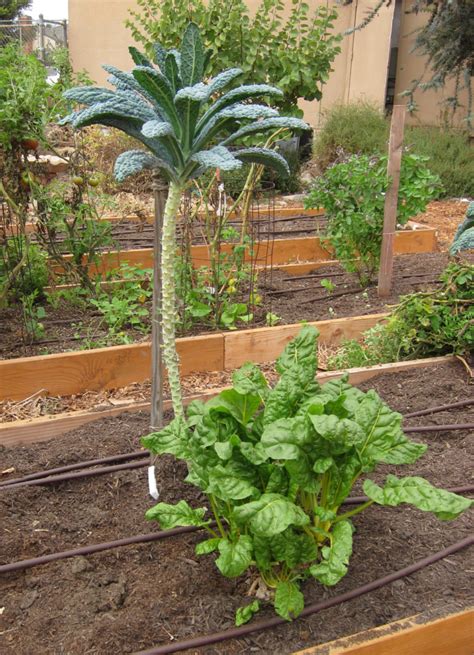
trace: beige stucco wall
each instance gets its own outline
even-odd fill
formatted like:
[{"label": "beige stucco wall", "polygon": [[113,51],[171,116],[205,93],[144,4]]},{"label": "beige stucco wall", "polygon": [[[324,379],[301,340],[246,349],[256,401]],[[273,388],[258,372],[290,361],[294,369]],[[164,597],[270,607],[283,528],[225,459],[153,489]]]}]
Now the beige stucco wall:
[{"label": "beige stucco wall", "polygon": [[[306,119],[317,128],[324,118],[324,111],[337,102],[347,102],[362,99],[369,100],[383,107],[385,98],[387,72],[390,50],[390,40],[395,2],[383,7],[376,18],[364,29],[344,38],[341,44],[341,51],[333,65],[334,70],[323,91],[322,102],[301,102]],[[130,32],[124,25],[129,9],[136,9],[135,0],[69,0],[69,39],[72,62],[76,70],[85,69],[97,83],[105,83],[107,75],[100,67],[102,63],[111,64],[128,71],[132,65],[127,49],[133,42]],[[396,94],[406,89],[412,80],[424,70],[424,60],[410,52],[413,39],[413,31],[426,17],[403,14],[397,72]],[[360,23],[375,4],[377,0],[354,0],[351,5],[338,7],[339,15],[335,26],[338,33]],[[439,125],[440,119],[439,100],[443,98],[443,93],[419,92],[416,97],[420,110],[412,121]],[[261,0],[247,0],[252,12]],[[311,5],[326,4],[326,0],[309,0]],[[405,102],[400,97],[395,102]],[[450,92],[446,89],[444,95]]]}]

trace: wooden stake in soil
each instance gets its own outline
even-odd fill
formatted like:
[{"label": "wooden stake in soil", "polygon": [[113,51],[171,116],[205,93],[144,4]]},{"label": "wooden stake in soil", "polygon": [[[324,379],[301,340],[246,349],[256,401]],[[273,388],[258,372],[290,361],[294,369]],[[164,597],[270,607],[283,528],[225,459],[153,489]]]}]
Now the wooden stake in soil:
[{"label": "wooden stake in soil", "polygon": [[396,227],[397,210],[403,142],[405,115],[405,105],[395,105],[393,109],[389,145],[387,174],[392,180],[387,190],[385,198],[383,234],[378,282],[378,297],[387,297],[390,293],[392,285],[394,246]]},{"label": "wooden stake in soil", "polygon": [[151,390],[151,406],[150,427],[153,431],[160,429],[163,424],[163,390],[162,321],[161,308],[162,296],[161,287],[162,283],[161,276],[161,242],[164,208],[167,192],[167,188],[155,173],[153,180],[154,206],[154,250],[153,283],[152,322],[152,367]]}]

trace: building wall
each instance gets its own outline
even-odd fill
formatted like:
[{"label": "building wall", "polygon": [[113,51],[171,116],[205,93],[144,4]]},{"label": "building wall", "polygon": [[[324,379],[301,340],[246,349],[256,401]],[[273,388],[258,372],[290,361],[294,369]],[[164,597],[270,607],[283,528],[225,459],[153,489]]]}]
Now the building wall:
[{"label": "building wall", "polygon": [[[394,10],[396,4],[393,0],[389,7],[383,7],[376,18],[364,29],[345,37],[341,43],[341,52],[335,60],[330,78],[323,90],[322,102],[301,102],[306,118],[316,129],[324,118],[324,111],[331,107],[334,103],[367,100],[383,107],[385,100]],[[101,68],[101,63],[108,63],[128,71],[132,64],[127,48],[133,43],[130,31],[123,25],[130,9],[137,9],[135,0],[69,0],[69,39],[72,62],[76,70],[85,69],[96,82],[102,84],[106,82],[107,75]],[[424,68],[424,60],[411,52],[414,30],[427,17],[419,15],[406,14],[402,11],[395,91],[396,95],[407,88],[415,77],[421,74]],[[425,124],[439,124],[441,113],[439,101],[453,89],[447,89],[443,92],[418,92],[416,98],[420,108],[416,116],[408,120]],[[360,23],[375,5],[377,0],[353,0],[352,4],[338,7],[339,16],[335,28],[338,33]],[[251,13],[260,4],[260,0],[247,0]],[[310,5],[326,4],[326,0],[310,0]],[[402,103],[405,99],[395,96],[395,103]],[[410,1],[403,0],[403,10]],[[287,0],[287,6],[291,7],[291,1]]]}]

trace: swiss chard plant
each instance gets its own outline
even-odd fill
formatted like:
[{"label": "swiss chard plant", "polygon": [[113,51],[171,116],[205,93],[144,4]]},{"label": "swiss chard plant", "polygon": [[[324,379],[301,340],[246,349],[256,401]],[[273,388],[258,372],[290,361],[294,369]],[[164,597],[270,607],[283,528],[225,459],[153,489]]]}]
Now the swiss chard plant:
[{"label": "swiss chard plant", "polygon": [[[425,451],[427,446],[408,440],[401,428],[402,416],[389,408],[373,390],[365,393],[341,379],[320,385],[315,381],[317,366],[316,346],[317,330],[306,325],[277,360],[278,381],[272,389],[254,364],[247,364],[233,374],[233,386],[205,404],[196,400],[188,407],[187,420],[178,416],[163,430],[143,438],[141,442],[155,454],[168,453],[187,462],[189,473],[186,479],[207,495],[208,507],[193,508],[183,500],[174,505],[161,502],[147,511],[146,518],[158,521],[163,529],[193,525],[204,529],[208,536],[196,546],[197,554],[217,553],[216,564],[223,576],[234,578],[253,568],[271,591],[276,612],[288,620],[300,614],[305,604],[299,583],[306,580],[316,581],[326,586],[333,586],[347,573],[354,529],[351,518],[373,504],[395,506],[408,503],[423,511],[433,512],[440,520],[453,519],[472,504],[470,500],[435,487],[421,477],[397,477],[389,474],[383,484],[378,484],[369,477],[379,464],[413,464]],[[356,482],[364,476],[363,491],[369,497],[365,503],[348,510],[343,506]],[[256,601],[236,614],[238,624],[250,619],[257,606]]]},{"label": "swiss chard plant", "polygon": [[[209,169],[237,170],[246,162],[261,164],[275,168],[284,175],[289,173],[287,162],[282,156],[270,149],[251,147],[232,150],[229,146],[248,136],[282,128],[306,130],[308,125],[300,119],[280,117],[277,110],[254,101],[259,98],[280,99],[283,95],[282,91],[266,84],[235,86],[235,81],[244,72],[237,68],[228,69],[211,79],[206,79],[206,70],[211,52],[205,50],[197,25],[190,23],[185,31],[180,50],[167,50],[158,43],[154,47],[153,62],[132,46],[130,52],[136,66],[130,74],[111,66],[105,66],[115,90],[93,87],[80,87],[66,91],[65,97],[87,107],[68,116],[65,120],[77,128],[97,124],[116,128],[137,139],[146,148],[122,153],[115,162],[115,176],[120,181],[145,169],[157,170],[170,184],[164,214],[162,240],[162,293],[163,355],[167,370],[175,414],[179,417],[183,416],[178,356],[175,345],[176,312],[174,270],[176,251],[175,227],[181,196],[189,182]],[[224,90],[234,84],[230,92]]]}]

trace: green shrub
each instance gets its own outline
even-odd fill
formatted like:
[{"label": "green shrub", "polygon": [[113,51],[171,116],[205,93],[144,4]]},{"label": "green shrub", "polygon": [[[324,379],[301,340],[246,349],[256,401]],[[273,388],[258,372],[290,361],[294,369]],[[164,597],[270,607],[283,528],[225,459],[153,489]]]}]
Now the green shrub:
[{"label": "green shrub", "polygon": [[[304,205],[309,208],[324,207],[328,218],[327,237],[337,257],[346,270],[357,274],[361,284],[368,284],[378,267],[382,242],[385,195],[388,184],[387,171],[387,156],[371,157],[365,155],[352,155],[348,159],[328,168],[322,176],[316,178]],[[426,158],[411,154],[405,154],[402,159],[397,220],[403,226],[410,218],[424,210],[429,199],[435,195],[440,180],[426,168]]]},{"label": "green shrub", "polygon": [[341,149],[347,154],[365,154],[369,156],[386,153],[389,133],[388,123],[382,112],[375,106],[365,101],[351,104],[340,104],[333,107],[326,113],[324,125],[315,137],[314,146],[314,154],[322,171],[338,159]]},{"label": "green shrub", "polygon": [[442,129],[435,127],[408,127],[405,133],[404,144],[413,152],[428,157],[430,170],[439,176],[443,187],[438,196],[447,198],[460,197],[474,197],[474,148],[470,146],[467,134],[459,130],[449,129]]},{"label": "green shrub", "polygon": [[362,343],[352,340],[345,341],[340,350],[328,361],[328,369],[339,369],[449,354],[466,354],[471,351],[474,343],[474,265],[467,263],[451,263],[439,278],[443,285],[434,291],[415,293],[402,297],[400,303],[391,314],[387,322],[365,332]]},{"label": "green shrub", "polygon": [[[345,155],[356,154],[366,154],[370,156],[387,153],[389,130],[389,122],[377,106],[364,102],[337,105],[327,112],[324,125],[317,135],[314,146],[314,154],[322,171],[340,158],[341,150]],[[431,171],[440,177],[442,185],[438,192],[438,197],[474,197],[474,151],[470,145],[467,134],[461,130],[441,128],[433,126],[405,126],[404,146],[412,153],[430,158],[428,164]]]}]

